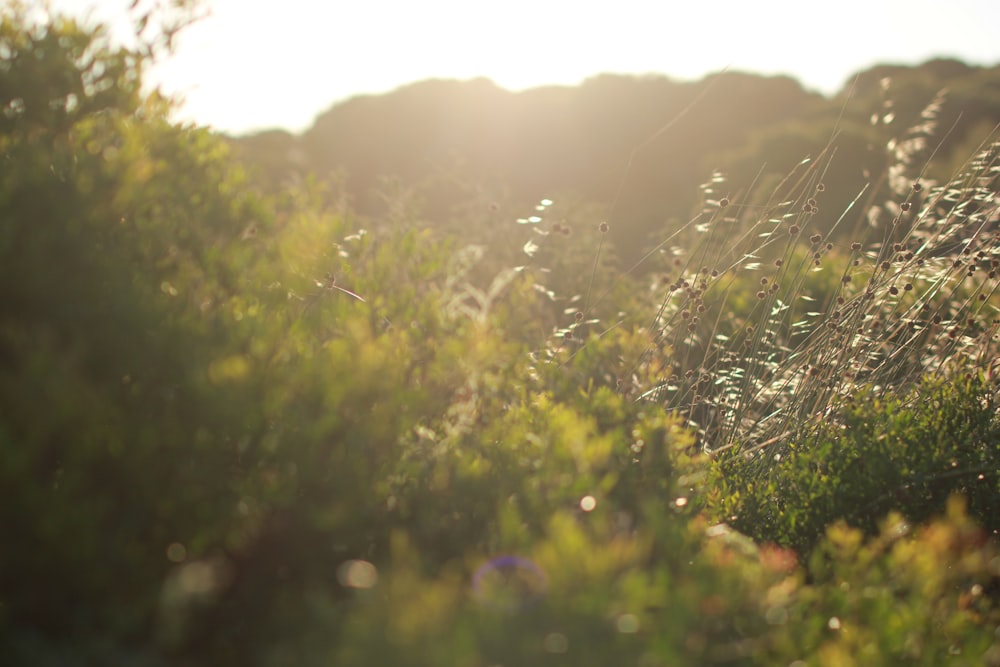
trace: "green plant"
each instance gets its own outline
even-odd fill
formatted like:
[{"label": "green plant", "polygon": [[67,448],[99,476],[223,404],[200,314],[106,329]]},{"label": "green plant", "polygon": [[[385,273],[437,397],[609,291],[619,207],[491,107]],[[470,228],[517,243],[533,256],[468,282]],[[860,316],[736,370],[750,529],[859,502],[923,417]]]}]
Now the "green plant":
[{"label": "green plant", "polygon": [[213,665],[240,664],[692,664],[1000,664],[995,603],[998,428],[993,353],[995,147],[989,144],[948,186],[930,187],[904,151],[887,181],[898,186],[895,202],[865,211],[880,237],[829,242],[846,213],[822,227],[822,179],[834,151],[802,164],[757,208],[721,192],[721,176],[706,185],[704,210],[653,248],[647,261],[665,261],[666,279],[614,268],[614,225],[576,211],[571,235],[545,202],[510,256],[419,225],[406,201],[396,201],[388,220],[361,220],[337,193],[308,177],[297,187],[258,190],[218,136],[167,122],[168,103],[141,93],[141,70],[151,53],[114,49],[95,31],[61,19],[33,25],[16,4],[0,13],[0,146],[9,176],[0,183],[0,513],[0,654],[11,664]]}]

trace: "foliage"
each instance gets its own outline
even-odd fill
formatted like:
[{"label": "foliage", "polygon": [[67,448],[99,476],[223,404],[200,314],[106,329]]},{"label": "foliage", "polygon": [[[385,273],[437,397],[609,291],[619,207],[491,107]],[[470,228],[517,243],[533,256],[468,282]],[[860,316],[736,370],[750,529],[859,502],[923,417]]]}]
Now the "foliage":
[{"label": "foliage", "polygon": [[[705,186],[699,218],[659,242],[668,280],[615,269],[615,228],[594,217],[593,209],[541,202],[533,215],[475,238],[420,222],[417,202],[398,194],[382,218],[360,217],[335,187],[307,177],[292,185],[260,187],[222,137],[167,122],[168,103],[141,91],[141,73],[153,50],[114,48],[101,32],[60,18],[32,24],[19,4],[0,13],[0,145],[6,172],[0,187],[0,511],[6,546],[0,553],[0,656],[14,665],[554,664],[999,664],[996,542],[996,448],[995,383],[974,365],[992,349],[985,315],[992,306],[992,203],[985,198],[994,164],[988,150],[924,203],[926,213],[903,236],[916,251],[890,250],[900,226],[859,248],[805,244],[825,157],[797,171],[758,208],[726,202],[721,178]],[[839,391],[780,390],[783,374],[841,348],[843,339],[821,336],[779,307],[806,295],[826,311],[852,302],[860,322],[876,315],[938,317],[964,329],[937,347],[898,334],[870,334],[854,360],[879,361]],[[710,397],[700,378],[744,363],[740,419],[724,418],[722,434],[686,428]],[[857,276],[880,297],[869,303],[826,267],[858,261]],[[890,293],[922,260],[934,266],[916,295]],[[752,254],[773,262],[780,287],[761,289]],[[771,413],[802,426],[768,431]],[[774,334],[743,334],[754,317]],[[728,356],[747,340],[752,354]],[[978,228],[977,245],[959,243]]]},{"label": "foliage", "polygon": [[998,466],[1000,431],[994,387],[978,375],[951,381],[928,378],[908,395],[872,400],[869,394],[861,393],[808,438],[790,441],[778,452],[769,450],[745,457],[734,449],[718,461],[716,486],[711,493],[721,503],[717,511],[722,515],[736,514],[731,523],[760,539],[778,542],[808,554],[830,524],[840,520],[875,534],[882,519],[891,508],[913,523],[923,523],[939,512],[950,495],[963,494],[977,523],[997,535]]},{"label": "foliage", "polygon": [[[729,71],[687,83],[660,76],[599,75],[576,86],[549,86],[513,93],[484,80],[419,82],[382,95],[357,97],[338,103],[318,116],[313,126],[298,136],[274,131],[232,139],[247,159],[268,174],[267,182],[278,183],[312,174],[340,174],[359,214],[382,218],[395,202],[382,196],[385,176],[421,193],[424,216],[436,226],[460,225],[465,233],[479,234],[484,226],[474,223],[488,208],[498,203],[510,218],[547,197],[562,205],[571,201],[587,203],[614,225],[620,268],[628,268],[658,241],[663,225],[682,225],[699,207],[698,186],[706,174],[717,170],[730,178],[724,196],[762,207],[777,184],[806,156],[816,161],[834,145],[836,155],[823,166],[824,209],[841,213],[863,192],[863,198],[833,230],[835,218],[817,220],[817,231],[840,242],[864,219],[865,204],[885,200],[890,189],[882,177],[906,131],[922,124],[928,102],[938,96],[937,130],[922,149],[924,177],[946,182],[1000,120],[999,69],[970,66],[951,60],[932,60],[916,67],[880,66],[858,73],[831,99],[807,91],[788,77],[767,77]],[[659,270],[647,264],[642,272]]]}]

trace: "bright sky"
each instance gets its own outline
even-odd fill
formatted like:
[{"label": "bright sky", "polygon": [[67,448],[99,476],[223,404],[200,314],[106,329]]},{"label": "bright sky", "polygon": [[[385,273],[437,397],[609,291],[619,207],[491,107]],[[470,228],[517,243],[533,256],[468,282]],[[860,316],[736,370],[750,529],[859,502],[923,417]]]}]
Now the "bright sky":
[{"label": "bright sky", "polygon": [[[488,77],[512,91],[549,83],[576,84],[595,73],[655,73],[692,80],[726,67],[736,70],[790,74],[812,89],[832,94],[851,73],[879,62],[916,64],[934,56],[955,56],[975,65],[1000,64],[1000,2],[994,0],[840,0],[826,3],[797,0],[693,0],[686,4],[666,0],[323,0],[203,0],[211,15],[182,34],[175,56],[152,73],[164,91],[184,97],[179,117],[235,134],[273,126],[299,131],[336,102],[361,93],[381,93],[421,79]],[[122,25],[130,0],[50,0],[53,7],[79,17],[92,10],[92,17]]]}]

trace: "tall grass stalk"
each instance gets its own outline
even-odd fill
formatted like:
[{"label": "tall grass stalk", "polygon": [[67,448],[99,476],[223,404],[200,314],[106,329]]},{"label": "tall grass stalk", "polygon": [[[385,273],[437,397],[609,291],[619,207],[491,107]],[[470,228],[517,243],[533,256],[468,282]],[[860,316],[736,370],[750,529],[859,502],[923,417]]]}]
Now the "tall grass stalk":
[{"label": "tall grass stalk", "polygon": [[[650,291],[653,317],[644,325],[649,341],[638,357],[624,361],[618,386],[637,400],[655,402],[681,414],[700,430],[702,449],[715,454],[738,446],[745,455],[781,455],[781,444],[806,437],[818,422],[836,419],[838,405],[862,391],[874,396],[904,395],[928,374],[994,372],[1000,263],[1000,224],[995,194],[1000,168],[1000,140],[995,129],[959,172],[943,184],[925,179],[927,163],[918,160],[931,139],[941,99],[934,99],[923,112],[921,123],[888,144],[889,166],[856,193],[844,211],[823,210],[824,174],[836,156],[835,142],[814,158],[804,160],[769,193],[758,193],[753,185],[737,198],[723,193],[732,185],[719,173],[703,186],[705,205],[689,222],[673,230],[625,274],[649,269],[650,262],[660,262]],[[588,314],[614,290],[612,286],[592,299],[597,266],[605,241],[602,233],[584,303]],[[670,368],[669,373],[652,384],[643,384],[641,368]],[[579,337],[576,354],[588,343]]]}]

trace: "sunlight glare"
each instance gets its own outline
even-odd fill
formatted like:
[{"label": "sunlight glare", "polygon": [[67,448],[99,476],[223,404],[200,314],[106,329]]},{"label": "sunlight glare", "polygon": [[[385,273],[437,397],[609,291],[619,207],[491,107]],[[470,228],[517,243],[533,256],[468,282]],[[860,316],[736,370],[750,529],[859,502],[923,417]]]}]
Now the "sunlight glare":
[{"label": "sunlight glare", "polygon": [[[450,0],[411,3],[400,0],[320,4],[307,0],[286,0],[279,6],[235,0],[203,0],[210,16],[180,34],[176,55],[150,72],[165,92],[186,99],[181,116],[233,132],[277,126],[302,130],[334,103],[355,95],[385,93],[405,84],[432,78],[487,78],[512,91],[547,85],[575,85],[600,73],[657,74],[688,81],[725,69],[797,76],[807,87],[830,94],[842,86],[849,74],[877,62],[920,62],[932,56],[955,55],[973,63],[993,64],[1000,56],[989,28],[1000,6],[983,0],[967,1],[965,11],[942,12],[928,0],[876,3],[847,0],[823,14],[822,29],[804,19],[800,4],[785,0],[761,0],[758,4],[724,0],[710,5],[623,0],[613,6],[603,2],[558,0],[544,3],[510,0],[501,11],[484,12],[481,5]],[[113,22],[115,35],[128,29],[127,0],[53,0],[53,8],[80,16],[92,7],[96,18]],[[931,11],[936,21],[924,20]]]}]

